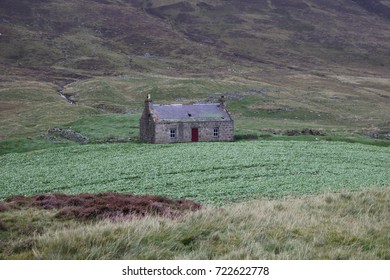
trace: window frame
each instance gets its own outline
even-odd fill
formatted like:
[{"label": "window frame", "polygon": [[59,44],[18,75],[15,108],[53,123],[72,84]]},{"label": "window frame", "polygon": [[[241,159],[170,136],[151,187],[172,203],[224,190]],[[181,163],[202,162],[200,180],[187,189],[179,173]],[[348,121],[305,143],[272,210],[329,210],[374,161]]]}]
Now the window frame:
[{"label": "window frame", "polygon": [[176,139],[177,135],[177,131],[176,128],[170,128],[169,133],[170,139],[172,140]]},{"label": "window frame", "polygon": [[213,130],[213,137],[215,138],[219,138],[220,132],[219,127],[214,127]]}]

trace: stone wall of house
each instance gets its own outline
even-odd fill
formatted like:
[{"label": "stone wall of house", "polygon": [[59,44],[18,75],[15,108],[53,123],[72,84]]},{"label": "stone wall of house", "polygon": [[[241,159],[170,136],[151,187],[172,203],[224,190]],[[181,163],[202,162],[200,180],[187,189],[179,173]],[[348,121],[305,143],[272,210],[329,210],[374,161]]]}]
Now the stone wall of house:
[{"label": "stone wall of house", "polygon": [[147,99],[145,102],[145,107],[142,116],[141,115],[139,126],[140,124],[140,140],[144,142],[150,143],[154,143],[155,133],[155,124],[153,119],[151,115],[150,104],[150,103]]},{"label": "stone wall of house", "polygon": [[145,142],[149,142],[146,140],[148,140],[149,122],[149,121],[145,116],[145,114],[142,114],[139,124],[140,128],[140,140]]},{"label": "stone wall of house", "polygon": [[[234,141],[234,126],[233,121],[211,121],[209,122],[164,122],[155,124],[155,128],[154,141],[151,141],[151,143],[164,143],[187,142],[192,142],[192,128],[198,128],[198,138],[199,142],[222,141]],[[170,133],[173,128],[176,132],[176,137],[172,139]],[[217,137],[214,136],[214,128],[218,128],[219,132]]]}]

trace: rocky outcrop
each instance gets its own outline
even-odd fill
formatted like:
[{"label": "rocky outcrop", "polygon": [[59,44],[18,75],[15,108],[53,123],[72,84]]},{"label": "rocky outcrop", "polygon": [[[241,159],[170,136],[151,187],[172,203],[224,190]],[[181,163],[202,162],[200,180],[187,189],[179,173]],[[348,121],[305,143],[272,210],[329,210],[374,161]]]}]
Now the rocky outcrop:
[{"label": "rocky outcrop", "polygon": [[300,131],[298,130],[288,130],[284,133],[288,136],[308,135],[319,136],[325,136],[325,133],[322,131],[314,129],[306,128]]},{"label": "rocky outcrop", "polygon": [[89,139],[85,136],[79,133],[69,129],[65,130],[66,129],[56,128],[52,128],[48,130],[48,134],[53,134],[61,136],[69,140],[75,141],[81,143],[88,143]]},{"label": "rocky outcrop", "polygon": [[366,133],[368,134],[367,135],[372,138],[377,139],[381,139],[390,140],[390,134],[388,133],[386,133],[378,131],[370,131]]}]

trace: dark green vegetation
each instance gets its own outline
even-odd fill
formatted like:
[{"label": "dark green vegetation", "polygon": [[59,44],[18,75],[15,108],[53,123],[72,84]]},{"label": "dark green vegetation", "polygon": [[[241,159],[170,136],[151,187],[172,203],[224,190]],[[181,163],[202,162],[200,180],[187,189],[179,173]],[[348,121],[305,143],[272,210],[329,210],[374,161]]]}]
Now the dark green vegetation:
[{"label": "dark green vegetation", "polygon": [[[219,211],[211,208],[178,220],[155,219],[135,220],[121,224],[110,222],[88,223],[57,219],[55,211],[26,208],[0,212],[0,258],[86,258],[95,259],[128,258],[200,258],[389,259],[388,189],[362,190],[389,186],[389,140],[384,139],[390,134],[390,26],[388,1],[339,0],[335,1],[311,0],[191,0],[187,1],[169,0],[2,0],[0,9],[0,196],[58,191],[71,193],[111,191],[162,194],[219,205],[234,201],[243,202]],[[138,144],[138,120],[147,93],[158,103],[214,102],[223,93],[235,120],[236,143],[163,146],[151,146]],[[294,199],[253,202],[244,202],[259,196],[278,198],[294,195]],[[54,132],[64,131],[86,137],[88,145]],[[306,198],[306,194],[319,194],[330,190],[359,192]],[[209,157],[210,151],[219,156]]]},{"label": "dark green vegetation", "polygon": [[347,143],[319,141],[315,142],[295,141],[248,141],[231,143],[208,143],[165,145],[138,144],[128,143],[123,144],[87,145],[50,149],[20,154],[8,154],[3,156],[0,165],[0,199],[17,194],[27,195],[51,192],[71,193],[128,192],[138,194],[157,194],[177,198],[187,198],[209,205],[224,205],[230,202],[242,202],[259,197],[278,198],[290,195],[298,196],[328,191],[353,190],[372,187],[388,186],[390,179],[390,152],[389,148]]}]

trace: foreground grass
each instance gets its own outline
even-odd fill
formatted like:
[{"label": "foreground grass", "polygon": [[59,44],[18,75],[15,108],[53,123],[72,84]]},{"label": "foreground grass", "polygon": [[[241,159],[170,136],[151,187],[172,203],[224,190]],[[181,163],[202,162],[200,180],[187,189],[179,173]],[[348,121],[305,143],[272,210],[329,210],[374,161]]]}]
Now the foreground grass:
[{"label": "foreground grass", "polygon": [[54,218],[55,212],[38,210],[26,211],[0,212],[1,229],[2,239],[0,257],[4,259],[192,259],[390,259],[390,188],[385,188],[351,193],[328,193],[317,196],[311,196],[274,200],[257,200],[224,208],[209,208],[188,215],[176,220],[154,217],[115,222],[105,221],[94,223],[76,223],[71,220],[59,220]]}]

